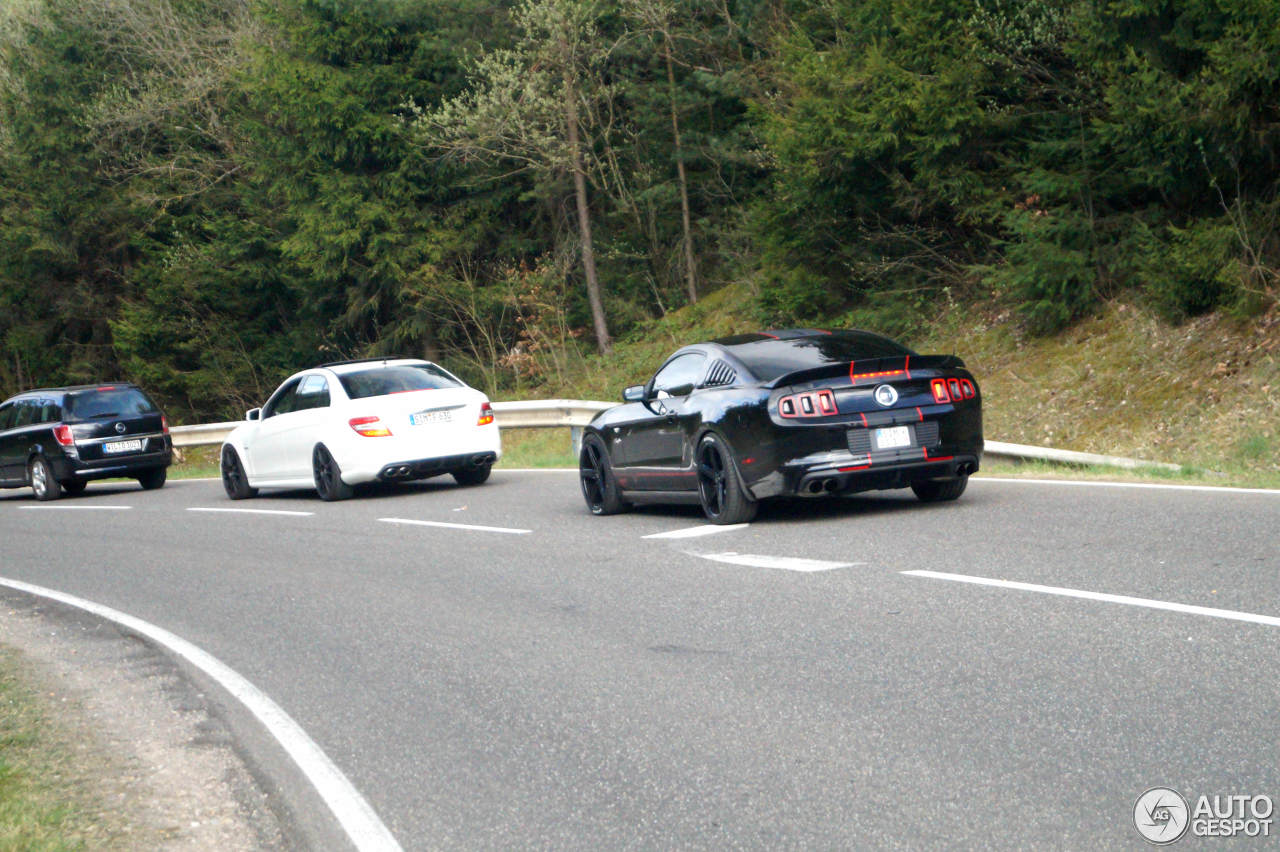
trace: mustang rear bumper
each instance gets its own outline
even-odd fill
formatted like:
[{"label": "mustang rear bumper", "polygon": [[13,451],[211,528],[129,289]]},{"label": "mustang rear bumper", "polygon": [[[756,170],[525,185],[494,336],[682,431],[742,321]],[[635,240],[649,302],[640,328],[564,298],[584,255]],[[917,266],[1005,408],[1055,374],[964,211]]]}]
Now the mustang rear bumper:
[{"label": "mustang rear bumper", "polygon": [[980,466],[980,452],[967,452],[926,454],[918,447],[907,451],[855,456],[848,453],[829,453],[817,458],[811,456],[786,462],[776,470],[748,486],[752,496],[758,500],[776,496],[802,496],[904,488],[917,481],[932,479],[948,479],[976,472]]}]

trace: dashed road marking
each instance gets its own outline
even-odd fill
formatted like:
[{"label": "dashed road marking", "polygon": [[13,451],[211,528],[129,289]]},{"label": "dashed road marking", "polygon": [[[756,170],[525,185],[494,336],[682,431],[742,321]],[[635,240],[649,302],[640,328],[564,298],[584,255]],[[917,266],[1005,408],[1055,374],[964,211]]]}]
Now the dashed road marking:
[{"label": "dashed road marking", "polygon": [[905,575],[1061,596],[1225,619],[1280,627],[1280,617],[1148,599],[1129,596],[1019,582],[924,570],[911,570],[900,572]]},{"label": "dashed road marking", "polygon": [[22,506],[21,509],[26,510],[59,510],[96,511],[129,510],[134,507],[126,505],[39,505],[37,506]]},{"label": "dashed road marking", "polygon": [[642,536],[643,539],[681,539],[698,537],[747,528],[751,525],[743,522],[742,524],[720,525],[708,524]]},{"label": "dashed road marking", "polygon": [[518,535],[529,534],[533,530],[453,523],[397,518],[379,518],[379,522],[420,526],[445,528]]},{"label": "dashed road marking", "polygon": [[65,604],[91,613],[120,625],[147,638],[187,661],[218,683],[247,708],[282,746],[328,806],[356,848],[365,852],[397,852],[401,847],[370,805],[342,772],[298,724],[274,701],[250,682],[218,659],[181,637],[146,621],[100,604],[50,589],[0,577],[0,585]]},{"label": "dashed road marking", "polygon": [[767,568],[802,572],[818,572],[867,564],[860,562],[838,562],[792,557],[745,554],[733,552],[711,553],[690,553],[690,555],[713,561],[742,566]]},{"label": "dashed road marking", "polygon": [[270,515],[295,516],[313,516],[314,512],[304,511],[276,510],[260,509],[234,508],[197,507],[188,507],[186,511],[193,512],[230,513]]}]

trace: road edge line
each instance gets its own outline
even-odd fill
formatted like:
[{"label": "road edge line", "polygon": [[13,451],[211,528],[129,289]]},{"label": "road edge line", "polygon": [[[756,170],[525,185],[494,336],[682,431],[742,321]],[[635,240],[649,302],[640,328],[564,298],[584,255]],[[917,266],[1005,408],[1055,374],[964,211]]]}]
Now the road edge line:
[{"label": "road edge line", "polygon": [[212,655],[169,631],[131,615],[76,596],[17,580],[0,577],[0,586],[58,602],[103,618],[151,640],[192,665],[219,685],[251,712],[285,751],[328,807],[355,847],[363,852],[401,852],[402,848],[371,806],[345,775],[295,720],[268,696],[249,681]]},{"label": "road edge line", "polygon": [[987,482],[1053,485],[1108,487],[1117,488],[1152,489],[1217,493],[1280,495],[1280,489],[1178,484],[1170,483],[1132,482],[1096,480],[1049,479],[992,476],[977,474],[970,481],[979,483]]}]

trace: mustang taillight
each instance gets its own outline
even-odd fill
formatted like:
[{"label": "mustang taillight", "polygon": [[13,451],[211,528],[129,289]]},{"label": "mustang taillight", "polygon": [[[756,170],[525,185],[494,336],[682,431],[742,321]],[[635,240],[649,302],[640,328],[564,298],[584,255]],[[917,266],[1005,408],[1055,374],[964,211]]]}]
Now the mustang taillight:
[{"label": "mustang taillight", "polygon": [[936,402],[940,403],[955,402],[974,398],[977,394],[973,383],[967,379],[939,379],[931,380],[930,387]]},{"label": "mustang taillight", "polygon": [[476,425],[481,426],[489,425],[494,422],[494,415],[490,402],[484,402],[481,406],[479,419]]},{"label": "mustang taillight", "polygon": [[54,436],[58,443],[63,446],[72,446],[74,442],[74,438],[71,427],[66,425],[59,425],[54,428]]},{"label": "mustang taillight", "polygon": [[779,414],[784,418],[811,417],[816,417],[836,414],[838,411],[833,392],[829,390],[815,391],[789,395],[780,399],[778,405]]},{"label": "mustang taillight", "polygon": [[392,435],[391,431],[381,424],[380,418],[374,416],[351,418],[348,423],[354,431],[363,436],[368,437],[387,437]]},{"label": "mustang taillight", "polygon": [[162,415],[161,418],[162,430],[162,434],[168,435],[170,431],[166,416]]}]

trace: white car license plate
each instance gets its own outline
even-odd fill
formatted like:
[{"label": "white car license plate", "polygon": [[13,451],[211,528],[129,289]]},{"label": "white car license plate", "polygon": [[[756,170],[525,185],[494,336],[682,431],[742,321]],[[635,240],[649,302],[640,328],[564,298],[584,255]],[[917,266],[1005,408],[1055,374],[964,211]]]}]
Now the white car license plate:
[{"label": "white car license plate", "polygon": [[425,425],[435,423],[452,422],[452,412],[449,410],[437,410],[417,413],[410,415],[410,424],[416,426]]},{"label": "white car license plate", "polygon": [[873,432],[874,449],[881,450],[911,446],[912,441],[909,426],[904,426],[878,428]]},{"label": "white car license plate", "polygon": [[115,454],[140,451],[142,448],[142,440],[123,440],[103,444],[103,452],[107,454]]}]

